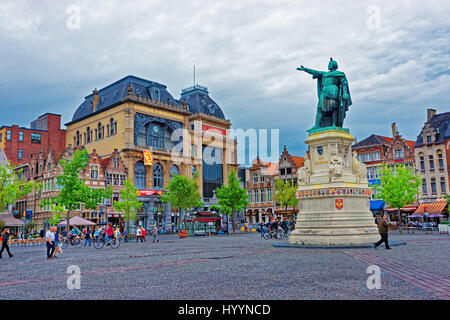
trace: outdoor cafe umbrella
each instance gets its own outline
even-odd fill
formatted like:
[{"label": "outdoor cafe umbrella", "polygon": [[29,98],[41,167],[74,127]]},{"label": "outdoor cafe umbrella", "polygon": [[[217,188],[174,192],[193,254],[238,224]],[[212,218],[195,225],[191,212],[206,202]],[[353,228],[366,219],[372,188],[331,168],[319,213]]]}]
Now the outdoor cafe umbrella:
[{"label": "outdoor cafe umbrella", "polygon": [[[90,225],[94,225],[96,224],[88,220],[82,218],[78,216],[73,216],[75,217],[70,218],[70,225],[83,226]],[[57,225],[60,226],[66,226],[67,224],[67,220],[64,220]]]},{"label": "outdoor cafe umbrella", "polygon": [[411,215],[410,215],[406,218],[419,218],[424,217],[420,214],[413,214]]},{"label": "outdoor cafe umbrella", "polygon": [[426,217],[432,218],[445,217],[441,214],[437,213],[432,213],[434,214],[430,214]]}]

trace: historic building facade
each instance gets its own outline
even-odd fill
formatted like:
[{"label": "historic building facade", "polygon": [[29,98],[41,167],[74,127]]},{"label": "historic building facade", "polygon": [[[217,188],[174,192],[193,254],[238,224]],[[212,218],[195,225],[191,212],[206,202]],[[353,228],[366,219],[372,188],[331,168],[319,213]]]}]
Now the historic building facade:
[{"label": "historic building facade", "polygon": [[[415,169],[414,148],[414,141],[404,139],[399,133],[396,123],[392,123],[392,137],[388,137],[372,134],[367,138],[353,145],[352,150],[356,152],[358,161],[365,164],[367,169],[367,177],[369,185],[380,184],[381,170],[383,163],[389,166],[394,166],[400,164],[402,164],[414,170]],[[372,192],[371,209],[374,213],[381,213],[385,205],[384,200],[376,200],[375,197],[376,192]],[[414,211],[414,208],[408,209]]]},{"label": "historic building facade", "polygon": [[12,166],[18,166],[29,163],[33,155],[38,155],[42,149],[45,154],[51,145],[54,151],[61,152],[65,149],[66,130],[61,129],[61,115],[49,113],[46,113],[30,123],[30,128],[24,128],[16,125],[0,127],[0,150],[4,151]]},{"label": "historic building facade", "polygon": [[175,218],[169,205],[163,205],[159,198],[174,173],[190,177],[197,175],[206,210],[210,206],[216,188],[227,182],[227,175],[232,168],[237,173],[236,141],[230,137],[229,131],[231,124],[215,101],[210,98],[207,88],[197,85],[183,90],[180,99],[175,99],[167,90],[165,85],[133,76],[127,76],[99,90],[95,89],[76,110],[72,120],[67,125],[67,144],[72,144],[76,147],[83,147],[90,152],[95,149],[100,157],[110,154],[116,149],[128,171],[128,177],[140,191],[140,199],[143,203],[142,211],[139,215],[139,223],[147,228],[157,222],[161,226],[170,225]]},{"label": "historic building facade", "polygon": [[278,178],[293,186],[297,186],[297,170],[304,166],[304,158],[290,155],[285,145],[278,163],[263,162],[258,158],[253,162],[251,167],[247,169],[248,173],[246,176],[246,186],[249,196],[249,205],[246,211],[246,218],[249,223],[267,222],[276,218],[290,219],[295,217],[298,212],[298,207],[289,206],[286,212],[286,208],[280,206],[273,198],[275,191],[275,182]]},{"label": "historic building facade", "polygon": [[[16,202],[12,211],[28,220],[34,219],[40,228],[46,224],[48,219],[52,217],[55,213],[49,205],[43,206],[42,203],[45,199],[51,198],[57,195],[62,188],[57,182],[57,177],[64,172],[59,162],[62,158],[70,161],[76,149],[70,145],[62,152],[54,151],[51,146],[46,154],[42,150],[37,156],[33,155],[30,163],[22,167],[25,178],[29,181],[33,181],[42,185],[41,190],[35,190],[24,198]],[[89,161],[86,167],[80,174],[80,179],[84,179],[86,184],[91,188],[105,188],[110,184],[113,189],[112,197],[100,204],[98,210],[93,210],[87,209],[81,204],[78,210],[71,212],[71,216],[80,216],[88,220],[98,224],[104,224],[110,222],[117,226],[124,226],[124,222],[120,213],[115,211],[113,204],[114,200],[120,201],[120,189],[127,177],[127,171],[121,158],[116,149],[112,154],[101,157],[94,151],[89,155]]]},{"label": "historic building facade", "polygon": [[416,173],[420,175],[422,179],[422,186],[420,190],[419,199],[420,202],[432,202],[442,198],[446,194],[450,194],[449,184],[450,176],[450,121],[450,112],[437,114],[435,109],[427,109],[427,119],[415,142],[415,151]]}]

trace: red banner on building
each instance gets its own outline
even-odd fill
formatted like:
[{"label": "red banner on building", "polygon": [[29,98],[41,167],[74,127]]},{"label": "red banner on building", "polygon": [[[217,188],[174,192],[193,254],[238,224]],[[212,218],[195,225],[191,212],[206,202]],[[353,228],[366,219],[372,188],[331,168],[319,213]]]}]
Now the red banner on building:
[{"label": "red banner on building", "polygon": [[138,190],[137,193],[141,196],[150,196],[156,194],[158,194],[160,197],[163,193],[163,191],[161,190]]},{"label": "red banner on building", "polygon": [[202,124],[202,131],[207,131],[220,134],[224,136],[226,136],[226,130],[221,128],[219,128],[204,124]]}]

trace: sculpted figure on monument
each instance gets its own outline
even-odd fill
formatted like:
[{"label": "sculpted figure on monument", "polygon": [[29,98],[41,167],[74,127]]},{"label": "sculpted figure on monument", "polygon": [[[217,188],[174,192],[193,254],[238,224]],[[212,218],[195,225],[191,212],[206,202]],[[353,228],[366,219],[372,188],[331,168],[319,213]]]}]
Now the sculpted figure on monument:
[{"label": "sculpted figure on monument", "polygon": [[297,68],[297,70],[306,72],[312,75],[314,79],[318,79],[317,88],[319,100],[317,106],[316,120],[313,129],[333,126],[342,128],[344,119],[348,110],[348,107],[352,105],[352,102],[347,79],[344,73],[338,70],[338,63],[331,58],[328,67],[328,72],[315,70],[303,67]]},{"label": "sculpted figure on monument", "polygon": [[344,163],[344,162],[341,156],[339,156],[337,151],[333,151],[330,157],[329,172],[329,180],[330,182],[334,181],[339,180],[342,178]]},{"label": "sculpted figure on monument", "polygon": [[310,177],[312,172],[311,167],[311,163],[309,155],[309,153],[307,153],[307,155],[305,157],[304,166],[299,169],[298,170],[297,177],[298,175],[298,185],[309,185],[310,183]]},{"label": "sculpted figure on monument", "polygon": [[353,156],[352,162],[353,166],[353,173],[355,174],[358,183],[366,179],[367,175],[367,169],[365,165],[361,163],[357,160],[357,154],[354,150],[352,154]]}]

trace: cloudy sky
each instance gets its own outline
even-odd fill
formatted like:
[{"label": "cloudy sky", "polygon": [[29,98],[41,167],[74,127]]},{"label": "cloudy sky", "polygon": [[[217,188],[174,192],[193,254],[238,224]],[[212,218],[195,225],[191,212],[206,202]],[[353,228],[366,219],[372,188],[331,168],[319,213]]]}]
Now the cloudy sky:
[{"label": "cloudy sky", "polygon": [[424,1],[364,1],[281,1],[274,0],[258,1],[152,0],[124,1],[100,0],[92,1],[70,0],[48,1],[0,0],[0,125],[16,124],[29,127],[29,122],[45,112],[61,113],[64,123],[70,121],[75,110],[94,88],[101,88],[129,74],[166,84],[174,97],[178,98],[182,89],[192,85],[192,69],[195,64],[197,83],[208,87],[211,96],[221,107],[235,129],[263,128],[280,130],[280,151],[285,143],[291,154],[302,156],[305,151],[306,130],[313,126],[317,101],[316,82],[308,74],[295,71],[301,65],[325,71],[330,57],[338,61],[340,70],[345,72],[349,81],[353,104],[344,124],[359,141],[373,133],[391,136],[391,123],[396,121],[400,134],[414,141],[426,119],[426,109],[432,107],[441,112],[450,111],[449,95],[450,91],[450,2],[430,0]]}]

